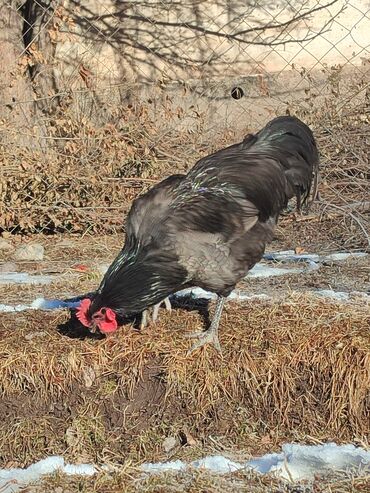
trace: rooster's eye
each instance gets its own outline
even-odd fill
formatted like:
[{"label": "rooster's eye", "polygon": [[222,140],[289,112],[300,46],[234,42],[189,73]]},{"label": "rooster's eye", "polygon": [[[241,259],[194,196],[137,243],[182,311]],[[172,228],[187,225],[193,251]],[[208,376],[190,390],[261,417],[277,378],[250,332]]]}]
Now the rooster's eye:
[{"label": "rooster's eye", "polygon": [[105,315],[106,313],[106,309],[104,308],[102,308],[100,312],[101,312],[101,314]]}]

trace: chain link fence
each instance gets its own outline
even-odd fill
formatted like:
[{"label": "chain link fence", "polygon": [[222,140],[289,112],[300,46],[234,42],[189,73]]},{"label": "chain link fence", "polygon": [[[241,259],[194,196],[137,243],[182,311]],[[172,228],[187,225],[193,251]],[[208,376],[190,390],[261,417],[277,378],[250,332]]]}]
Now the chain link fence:
[{"label": "chain link fence", "polygon": [[21,232],[109,232],[122,228],[123,216],[136,194],[168,174],[186,171],[202,156],[239,139],[246,133],[257,130],[278,114],[295,114],[311,125],[319,142],[322,156],[322,191],[326,205],[340,216],[346,210],[368,240],[366,211],[369,205],[370,83],[370,3],[366,0],[228,0],[224,2],[207,0],[168,1],[68,0],[2,0],[0,10],[0,53],[4,64],[0,77],[0,231]]}]

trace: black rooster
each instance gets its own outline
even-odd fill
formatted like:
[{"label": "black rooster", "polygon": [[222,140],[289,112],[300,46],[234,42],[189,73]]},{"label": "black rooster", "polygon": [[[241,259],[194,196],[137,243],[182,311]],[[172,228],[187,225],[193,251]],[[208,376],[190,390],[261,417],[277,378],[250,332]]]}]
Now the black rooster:
[{"label": "black rooster", "polygon": [[117,329],[116,315],[142,312],[160,302],[173,293],[187,287],[199,286],[218,295],[215,313],[209,329],[196,335],[199,339],[193,347],[200,347],[209,341],[219,350],[218,327],[225,299],[235,286],[262,257],[267,243],[272,240],[274,230],[279,214],[293,196],[297,196],[297,208],[306,202],[309,195],[314,174],[318,174],[318,153],[312,131],[296,117],[285,116],[276,118],[255,135],[247,135],[243,142],[230,146],[202,159],[185,175],[172,175],[134,201],[126,222],[126,240],[123,248],[108,270],[92,299],[83,299],[77,315],[84,325],[108,334]]}]

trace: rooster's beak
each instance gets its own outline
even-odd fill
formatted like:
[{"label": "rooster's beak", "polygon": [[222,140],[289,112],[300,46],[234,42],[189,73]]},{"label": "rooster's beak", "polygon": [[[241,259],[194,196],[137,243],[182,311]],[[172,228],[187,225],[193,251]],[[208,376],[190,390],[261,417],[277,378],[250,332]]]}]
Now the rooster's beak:
[{"label": "rooster's beak", "polygon": [[93,334],[95,334],[96,333],[98,328],[96,323],[93,322],[91,326],[89,327],[89,331]]}]

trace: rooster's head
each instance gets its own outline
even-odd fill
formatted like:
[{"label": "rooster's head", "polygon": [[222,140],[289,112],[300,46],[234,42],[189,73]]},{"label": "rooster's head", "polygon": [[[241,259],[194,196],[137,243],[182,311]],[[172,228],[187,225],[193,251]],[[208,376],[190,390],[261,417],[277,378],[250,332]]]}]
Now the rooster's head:
[{"label": "rooster's head", "polygon": [[97,328],[101,333],[106,334],[114,332],[118,328],[118,324],[116,318],[116,313],[112,309],[107,307],[103,307],[98,310],[94,312],[91,311],[91,305],[92,303],[90,299],[87,298],[82,300],[79,307],[78,307],[76,315],[78,319],[84,326],[89,328],[91,332],[95,332]]}]

